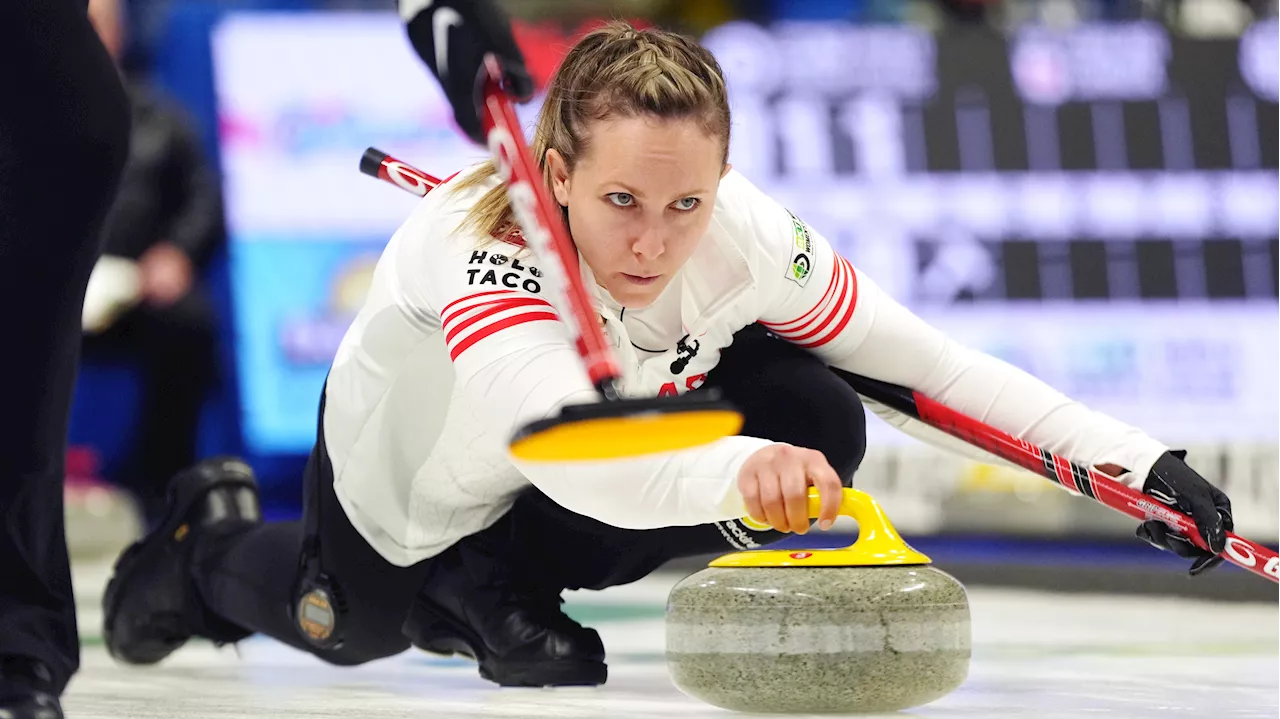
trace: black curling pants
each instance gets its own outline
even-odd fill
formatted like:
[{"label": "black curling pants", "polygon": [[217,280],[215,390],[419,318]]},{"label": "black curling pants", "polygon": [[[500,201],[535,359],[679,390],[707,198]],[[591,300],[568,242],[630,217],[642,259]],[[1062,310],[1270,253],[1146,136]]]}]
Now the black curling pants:
[{"label": "black curling pants", "polygon": [[130,118],[128,101],[116,70],[87,19],[85,0],[1,0],[0,13],[0,376],[3,380],[0,420],[0,656],[30,657],[47,664],[60,691],[79,666],[79,647],[64,527],[63,494],[67,428],[81,340],[81,312],[88,276],[98,255],[101,228],[127,156]]},{"label": "black curling pants", "polygon": [[[344,618],[345,642],[339,649],[315,649],[301,639],[289,616],[303,539],[304,522],[267,524],[215,539],[200,548],[193,573],[208,610],[235,625],[271,636],[336,664],[356,664],[397,654],[411,645],[400,629],[434,559],[401,568],[384,561],[351,526],[332,489],[333,477],[321,435],[307,468],[307,492],[320,491],[319,512],[320,560],[323,571],[342,587],[348,609]],[[767,545],[785,535],[774,531],[752,531],[737,521],[647,530],[620,529],[564,509],[532,488],[519,498],[510,512],[491,527],[461,541],[505,542],[520,559],[517,564],[555,588],[605,588],[638,580],[674,558]],[[705,386],[718,387],[747,417],[743,434],[821,450],[848,486],[865,452],[865,418],[860,400],[852,388],[818,359],[752,326],[740,332],[709,376]]]}]

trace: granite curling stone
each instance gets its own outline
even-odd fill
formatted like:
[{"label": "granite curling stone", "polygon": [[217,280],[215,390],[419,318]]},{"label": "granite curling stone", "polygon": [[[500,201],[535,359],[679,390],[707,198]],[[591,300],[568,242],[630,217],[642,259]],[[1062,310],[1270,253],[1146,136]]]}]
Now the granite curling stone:
[{"label": "granite curling stone", "polygon": [[[967,677],[971,648],[970,616],[965,589],[954,577],[927,565],[931,561],[902,542],[870,496],[847,488],[841,511],[859,519],[859,540],[843,550],[760,550],[730,554],[677,584],[669,594],[666,624],[666,656],[670,675],[680,691],[709,704],[731,710],[756,713],[815,714],[849,714],[905,710],[936,700],[958,688]],[[816,499],[811,499],[811,516],[816,515]]]}]

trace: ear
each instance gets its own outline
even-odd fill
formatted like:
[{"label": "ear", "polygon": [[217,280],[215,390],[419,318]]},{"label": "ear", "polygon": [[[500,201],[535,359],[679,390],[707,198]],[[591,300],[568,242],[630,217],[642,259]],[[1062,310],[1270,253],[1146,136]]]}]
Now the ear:
[{"label": "ear", "polygon": [[561,154],[556,149],[548,149],[546,153],[546,164],[550,172],[551,184],[551,189],[556,200],[562,207],[567,207],[569,203],[569,187],[570,179],[567,164]]},{"label": "ear", "polygon": [[729,163],[725,163],[724,169],[721,176],[721,180],[725,177],[732,168],[732,165]]}]

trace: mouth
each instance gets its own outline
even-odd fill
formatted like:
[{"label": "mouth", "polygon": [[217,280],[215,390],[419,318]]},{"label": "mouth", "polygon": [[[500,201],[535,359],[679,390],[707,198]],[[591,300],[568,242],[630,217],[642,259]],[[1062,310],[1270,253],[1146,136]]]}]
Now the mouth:
[{"label": "mouth", "polygon": [[649,285],[659,279],[660,275],[645,276],[641,275],[635,275],[626,273],[622,273],[625,278],[631,283],[639,285]]}]

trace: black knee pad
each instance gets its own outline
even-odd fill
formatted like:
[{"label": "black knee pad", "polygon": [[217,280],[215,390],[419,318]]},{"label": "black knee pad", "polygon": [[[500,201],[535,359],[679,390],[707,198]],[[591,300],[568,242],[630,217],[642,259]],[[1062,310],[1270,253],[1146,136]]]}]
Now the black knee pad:
[{"label": "black knee pad", "polygon": [[[850,382],[850,374],[833,366],[830,370],[831,377],[840,387],[831,389],[831,395],[837,399],[822,404],[823,415],[821,423],[823,432],[822,449],[847,488],[851,486],[852,479],[865,457],[867,447],[866,410],[860,397]],[[840,427],[838,431],[828,433],[830,427]]]},{"label": "black knee pad", "polygon": [[[824,422],[830,422],[823,428],[824,434],[819,441],[819,448],[840,477],[844,487],[852,487],[853,478],[865,456],[866,450],[866,424],[865,411],[860,401],[849,403],[843,403],[827,410],[832,415],[824,417]],[[826,433],[828,426],[832,428],[830,434]]]},{"label": "black knee pad", "polygon": [[751,325],[735,334],[733,344],[722,353],[720,364],[708,374],[707,386],[717,388],[746,415],[745,434],[821,451],[848,487],[865,454],[866,442],[866,418],[860,398],[850,385],[815,354],[772,335],[759,325]]},{"label": "black knee pad", "polygon": [[805,403],[807,437],[803,446],[820,451],[840,477],[844,486],[851,487],[853,478],[866,454],[866,412],[857,393],[835,374],[825,370],[822,378],[814,377],[815,390],[810,395],[797,400]]}]

